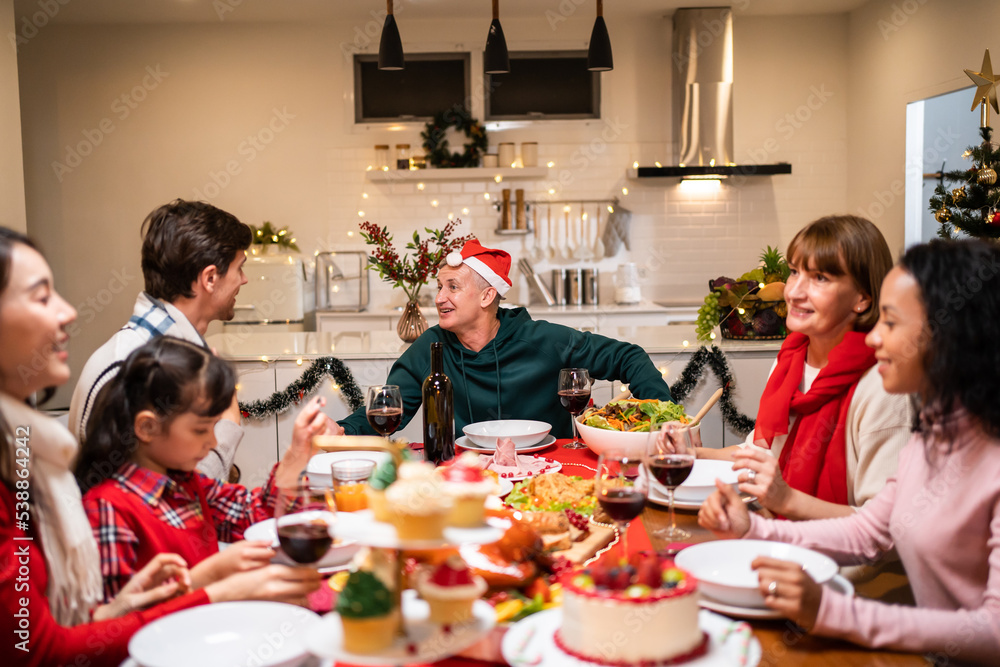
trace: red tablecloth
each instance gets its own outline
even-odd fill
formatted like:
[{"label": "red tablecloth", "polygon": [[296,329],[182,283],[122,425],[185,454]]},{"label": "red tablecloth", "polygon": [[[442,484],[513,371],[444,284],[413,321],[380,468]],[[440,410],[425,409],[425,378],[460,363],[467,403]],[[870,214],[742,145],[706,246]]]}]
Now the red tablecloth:
[{"label": "red tablecloth", "polygon": [[[568,439],[558,440],[548,448],[537,452],[538,455],[560,462],[563,466],[561,472],[570,475],[576,475],[587,478],[594,476],[598,458],[590,449],[567,449],[562,446]],[[629,552],[633,552],[652,549],[651,544],[640,517],[631,523],[628,534],[628,544]],[[464,658],[451,658],[433,663],[433,667],[486,667],[495,664]],[[618,549],[613,549],[607,556],[621,555]],[[413,663],[412,667],[430,667],[430,665],[419,663]],[[344,663],[337,663],[338,667],[353,667]]]}]

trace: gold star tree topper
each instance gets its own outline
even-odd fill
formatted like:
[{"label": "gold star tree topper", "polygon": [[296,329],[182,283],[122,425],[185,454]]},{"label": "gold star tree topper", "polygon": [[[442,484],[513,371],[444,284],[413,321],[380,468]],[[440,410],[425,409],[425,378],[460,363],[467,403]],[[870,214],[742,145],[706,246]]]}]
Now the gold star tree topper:
[{"label": "gold star tree topper", "polygon": [[988,48],[986,49],[980,73],[967,69],[963,70],[976,85],[977,89],[971,110],[975,110],[977,105],[982,105],[982,119],[980,124],[984,127],[989,125],[989,105],[1000,115],[1000,106],[997,95],[997,84],[1000,80],[1000,76],[994,76]]}]

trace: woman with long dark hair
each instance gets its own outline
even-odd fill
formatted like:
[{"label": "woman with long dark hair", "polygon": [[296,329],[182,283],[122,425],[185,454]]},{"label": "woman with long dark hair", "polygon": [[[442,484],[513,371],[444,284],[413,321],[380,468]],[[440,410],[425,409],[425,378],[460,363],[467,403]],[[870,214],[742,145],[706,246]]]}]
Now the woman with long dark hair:
[{"label": "woman with long dark hair", "polygon": [[767,520],[748,513],[731,488],[720,485],[699,512],[699,523],[722,537],[741,537],[785,541],[827,553],[841,564],[870,561],[895,547],[910,578],[917,608],[849,597],[816,584],[797,564],[761,557],[754,564],[767,605],[818,634],[844,638],[867,646],[933,653],[947,661],[995,664],[1000,651],[1000,400],[1000,350],[992,325],[1000,319],[1000,248],[982,241],[935,241],[909,249],[884,282],[878,323],[868,336],[885,389],[894,394],[914,394],[918,405],[916,431],[900,456],[898,474],[855,516],[825,521],[789,522]]}]

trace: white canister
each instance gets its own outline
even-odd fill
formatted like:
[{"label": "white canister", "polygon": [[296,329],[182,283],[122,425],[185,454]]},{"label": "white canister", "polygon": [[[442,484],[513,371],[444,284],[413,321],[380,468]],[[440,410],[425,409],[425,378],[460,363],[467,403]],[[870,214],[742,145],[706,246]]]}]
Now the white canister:
[{"label": "white canister", "polygon": [[641,300],[641,289],[639,283],[639,274],[637,265],[633,262],[630,262],[619,265],[615,277],[615,301],[619,304],[638,304]]},{"label": "white canister", "polygon": [[484,154],[482,157],[482,166],[488,168],[494,168],[498,166],[498,156],[495,154]]},{"label": "white canister", "polygon": [[523,142],[521,145],[521,156],[522,166],[526,168],[531,167],[536,167],[538,164],[538,146],[537,142]]},{"label": "white canister", "polygon": [[515,161],[515,143],[500,143],[498,146],[498,165],[503,168],[512,167]]}]

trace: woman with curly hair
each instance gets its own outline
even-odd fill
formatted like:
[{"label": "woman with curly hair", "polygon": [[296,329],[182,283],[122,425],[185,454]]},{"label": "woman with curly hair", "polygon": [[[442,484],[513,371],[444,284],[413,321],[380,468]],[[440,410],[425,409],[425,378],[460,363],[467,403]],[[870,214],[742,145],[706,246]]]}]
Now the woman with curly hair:
[{"label": "woman with curly hair", "polygon": [[1000,651],[1000,401],[1000,347],[987,323],[1000,321],[1000,248],[980,241],[936,241],[911,248],[883,282],[879,322],[866,339],[875,352],[884,388],[894,394],[915,394],[918,408],[914,434],[900,456],[898,474],[857,514],[848,518],[793,523],[763,519],[749,514],[732,489],[721,485],[699,512],[699,523],[722,537],[744,537],[788,542],[825,552],[843,565],[869,561],[895,547],[910,578],[917,607],[898,606],[844,595],[816,584],[798,564],[762,557],[753,562],[767,605],[815,633],[847,639],[866,646],[936,654],[935,659],[995,664]]}]

